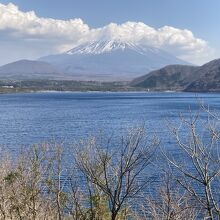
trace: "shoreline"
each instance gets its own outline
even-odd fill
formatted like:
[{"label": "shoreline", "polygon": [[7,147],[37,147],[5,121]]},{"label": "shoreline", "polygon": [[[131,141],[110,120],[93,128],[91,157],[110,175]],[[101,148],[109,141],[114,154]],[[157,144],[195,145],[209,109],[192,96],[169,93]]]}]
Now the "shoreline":
[{"label": "shoreline", "polygon": [[207,94],[213,93],[218,94],[220,94],[220,90],[219,92],[214,92],[206,91],[208,92],[200,91],[202,92],[196,91],[182,91],[176,90],[178,91],[172,90],[154,90],[150,91],[142,90],[127,90],[129,91],[121,90],[116,90],[118,91],[110,90],[71,90],[32,90],[25,90],[20,91],[4,91],[6,92],[1,91],[0,94],[0,95],[19,94],[24,94],[43,93],[107,93],[134,93],[145,94],[164,93],[168,93],[166,94],[173,93],[185,93],[202,94],[200,93]]},{"label": "shoreline", "polygon": [[32,93],[41,92],[86,92],[90,93],[94,92],[96,93],[100,92],[104,93],[104,92],[108,93],[112,92],[119,93],[123,92],[128,93],[154,93],[158,92],[165,93],[175,93],[179,92],[188,93],[186,92],[195,93],[220,93],[220,91],[187,91],[182,87],[171,87],[165,88],[167,87],[161,88],[145,88],[132,86],[128,81],[120,82],[109,82],[87,81],[78,81],[42,80],[0,80],[0,94]]}]

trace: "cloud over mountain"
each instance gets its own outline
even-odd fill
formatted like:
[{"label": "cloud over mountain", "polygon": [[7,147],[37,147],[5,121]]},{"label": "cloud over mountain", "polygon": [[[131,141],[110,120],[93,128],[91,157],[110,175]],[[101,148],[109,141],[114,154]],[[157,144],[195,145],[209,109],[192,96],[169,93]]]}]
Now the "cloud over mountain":
[{"label": "cloud over mountain", "polygon": [[1,49],[0,56],[1,62],[7,62],[7,56],[11,59],[28,58],[36,58],[44,55],[62,52],[72,48],[82,43],[99,40],[110,40],[119,39],[122,41],[130,42],[142,45],[147,45],[163,49],[172,54],[187,61],[197,63],[201,63],[213,57],[213,51],[205,40],[195,37],[191,31],[186,29],[180,29],[168,26],[166,26],[156,29],[141,22],[128,22],[121,24],[112,23],[100,28],[91,28],[80,19],[61,20],[49,18],[38,17],[34,11],[27,12],[23,12],[15,5],[11,3],[6,5],[0,3],[0,45]]}]

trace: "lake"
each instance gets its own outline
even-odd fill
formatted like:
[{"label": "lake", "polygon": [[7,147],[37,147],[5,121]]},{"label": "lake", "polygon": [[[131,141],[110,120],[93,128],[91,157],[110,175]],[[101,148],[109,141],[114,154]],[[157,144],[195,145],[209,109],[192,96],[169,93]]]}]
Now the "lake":
[{"label": "lake", "polygon": [[97,92],[41,92],[37,93],[0,94],[0,144],[16,151],[17,147],[48,141],[60,141],[67,144],[75,142],[82,138],[87,138],[90,136],[101,134],[105,136],[121,136],[128,128],[138,126],[145,124],[146,129],[150,132],[155,133],[163,139],[164,145],[170,141],[165,133],[168,131],[167,124],[168,121],[179,121],[179,112],[188,113],[189,109],[194,110],[198,109],[198,101],[201,99],[212,108],[216,110],[220,110],[220,94],[214,94],[175,93],[146,93],[142,92],[116,93],[111,92],[107,93]]},{"label": "lake", "polygon": [[[179,161],[183,164],[185,164],[194,172],[193,166],[183,154],[177,146],[173,137],[171,136],[168,128],[171,122],[179,126],[180,122],[179,113],[181,112],[188,117],[190,108],[195,113],[199,108],[199,102],[202,101],[216,111],[220,111],[220,94],[208,93],[204,94],[182,93],[174,93],[168,92],[164,93],[136,92],[117,93],[109,92],[40,92],[34,93],[0,94],[0,145],[10,149],[14,157],[22,145],[29,148],[32,144],[51,141],[61,142],[67,147],[83,138],[87,138],[93,136],[114,137],[113,147],[121,147],[117,144],[123,134],[125,134],[129,128],[141,126],[145,125],[146,131],[151,135],[155,134],[160,138],[161,142],[160,147],[170,153]],[[161,184],[161,168],[166,164],[163,156],[159,148],[152,163],[146,168],[146,173],[143,178],[148,177],[151,183],[147,185],[140,196],[150,195],[157,200],[156,193]],[[66,151],[64,162],[68,167],[73,160],[71,154]],[[61,177],[62,184],[65,184],[68,176],[64,171]],[[205,114],[201,112],[201,121],[204,122]],[[199,132],[203,133],[203,126],[199,126]],[[138,181],[142,181],[143,177],[139,177]],[[137,196],[137,201],[141,198]],[[80,180],[83,186],[83,180]],[[215,181],[214,184],[220,184]],[[69,188],[65,185],[65,189]],[[70,154],[70,159],[67,158]]]}]

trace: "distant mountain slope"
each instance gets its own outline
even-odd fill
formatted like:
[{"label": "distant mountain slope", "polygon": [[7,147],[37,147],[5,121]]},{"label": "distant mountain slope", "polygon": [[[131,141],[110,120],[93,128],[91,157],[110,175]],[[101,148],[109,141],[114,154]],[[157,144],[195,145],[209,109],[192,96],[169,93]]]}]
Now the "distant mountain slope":
[{"label": "distant mountain slope", "polygon": [[143,74],[170,64],[186,64],[186,62],[179,59],[159,49],[151,47],[142,47],[136,44],[128,43],[117,41],[98,41],[96,42],[84,44],[70,50],[65,53],[61,54],[44,57],[40,58],[39,60],[48,62],[60,68],[62,72],[73,76],[77,79],[90,80],[130,80],[134,78]]},{"label": "distant mountain slope", "polygon": [[171,65],[155,71],[150,72],[150,73],[141,77],[134,79],[130,84],[135,87],[140,87],[152,90],[179,90],[196,92],[209,91],[220,91],[220,58],[198,67],[193,66],[179,65]]},{"label": "distant mountain slope", "polygon": [[131,85],[137,87],[141,87],[149,89],[158,90],[174,90],[178,89],[178,90],[186,88],[184,87],[194,80],[194,76],[192,74],[198,67],[193,66],[181,65],[170,65],[161,69],[153,71],[148,74],[141,77],[137,78],[131,82]]},{"label": "distant mountain slope", "polygon": [[45,62],[40,61],[20,60],[15,62],[14,62],[0,67],[0,78],[3,79],[37,79],[42,78],[40,79],[47,78],[53,78],[54,76],[58,76],[59,74],[58,68],[57,68],[50,64]]},{"label": "distant mountain slope", "polygon": [[201,91],[199,92],[206,91],[220,91],[220,59],[216,59],[204,65],[199,68],[193,73],[195,76],[199,76],[199,77],[188,85],[185,89],[185,91]]}]

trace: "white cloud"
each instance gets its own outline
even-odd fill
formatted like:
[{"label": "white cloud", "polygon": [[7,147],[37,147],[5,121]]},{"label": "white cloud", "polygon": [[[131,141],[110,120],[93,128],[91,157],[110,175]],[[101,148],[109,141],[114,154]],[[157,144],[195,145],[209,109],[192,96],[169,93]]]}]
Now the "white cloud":
[{"label": "white cloud", "polygon": [[178,29],[173,27],[167,26],[157,29],[149,26],[141,22],[127,22],[120,25],[113,23],[100,28],[92,29],[80,19],[60,20],[49,18],[41,18],[36,15],[34,11],[26,12],[20,11],[18,7],[12,3],[5,5],[0,3],[0,42],[1,49],[0,54],[0,58],[6,61],[10,59],[29,58],[34,58],[48,54],[62,52],[71,48],[83,42],[106,39],[119,39],[123,41],[130,41],[135,43],[153,46],[163,49],[170,53],[190,62],[201,63],[207,61],[215,54],[206,41],[195,37],[191,31],[186,29]]}]

